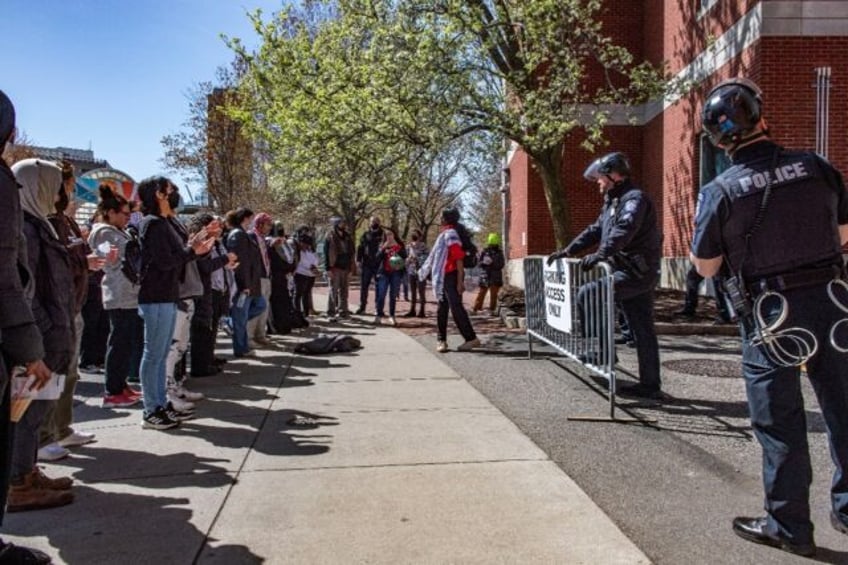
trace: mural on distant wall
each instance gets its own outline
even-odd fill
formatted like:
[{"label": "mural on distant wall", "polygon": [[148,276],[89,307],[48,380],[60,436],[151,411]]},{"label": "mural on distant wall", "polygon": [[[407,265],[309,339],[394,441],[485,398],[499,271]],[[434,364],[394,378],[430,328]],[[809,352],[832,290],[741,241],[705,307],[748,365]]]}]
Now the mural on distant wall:
[{"label": "mural on distant wall", "polygon": [[127,174],[115,169],[107,168],[102,168],[89,171],[77,177],[76,182],[75,195],[78,200],[94,204],[98,202],[98,194],[99,186],[103,184],[107,185],[115,192],[132,201],[138,199],[135,181]]}]

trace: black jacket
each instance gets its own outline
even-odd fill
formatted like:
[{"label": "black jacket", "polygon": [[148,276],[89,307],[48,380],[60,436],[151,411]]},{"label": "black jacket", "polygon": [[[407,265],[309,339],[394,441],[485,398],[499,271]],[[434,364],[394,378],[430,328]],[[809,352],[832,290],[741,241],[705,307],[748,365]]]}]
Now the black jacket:
[{"label": "black jacket", "polygon": [[375,230],[369,228],[361,237],[359,246],[357,250],[356,260],[364,266],[373,269],[379,269],[381,260],[380,253],[380,248],[383,238],[383,232],[382,228]]},{"label": "black jacket", "polygon": [[23,215],[20,203],[19,188],[11,171],[4,161],[0,158],[0,200],[5,208],[4,220],[0,224],[0,344],[5,359],[11,364],[23,364],[41,359],[44,355],[42,337],[35,322],[29,300],[25,290],[31,279],[27,258],[27,245],[23,235]]},{"label": "black jacket", "polygon": [[[494,245],[487,247],[481,251],[478,262],[478,266],[482,268],[479,284],[484,287],[493,286],[503,286],[503,275],[502,271],[505,265],[505,258],[503,252],[499,246]],[[491,260],[488,264],[484,263],[485,257]]]},{"label": "black jacket", "polygon": [[46,222],[24,211],[24,221],[23,232],[27,242],[27,257],[29,269],[33,276],[35,290],[32,300],[32,312],[36,323],[43,338],[43,344],[45,353],[44,360],[47,366],[56,373],[66,374],[74,350],[72,325],[74,317],[73,295],[70,291],[73,287],[73,280],[68,253],[64,245],[55,237]]},{"label": "black jacket", "polygon": [[220,255],[213,258],[211,253],[202,257],[198,258],[197,263],[198,270],[203,287],[203,295],[195,298],[195,311],[192,320],[192,324],[197,324],[210,327],[214,317],[214,305],[211,278],[212,273],[228,264],[229,260],[226,254]]},{"label": "black jacket", "polygon": [[180,299],[180,282],[184,275],[185,264],[196,258],[194,251],[186,245],[182,238],[165,217],[149,214],[144,217],[139,226],[142,261],[142,277],[139,292],[139,304],[158,303],[177,303]]},{"label": "black jacket", "polygon": [[261,296],[261,278],[264,270],[259,243],[253,234],[249,234],[240,228],[232,230],[227,237],[226,246],[229,251],[237,255],[239,264],[234,273],[238,292],[242,292],[247,288],[252,296]]},{"label": "black jacket", "polygon": [[[646,193],[634,185],[627,179],[608,190],[598,219],[573,240],[565,250],[572,255],[598,244],[597,252],[601,260],[609,261],[616,271],[625,271],[642,281],[645,288],[653,288],[657,278],[660,264],[662,238],[657,223],[657,213],[653,203]],[[642,272],[633,272],[635,267]]]}]

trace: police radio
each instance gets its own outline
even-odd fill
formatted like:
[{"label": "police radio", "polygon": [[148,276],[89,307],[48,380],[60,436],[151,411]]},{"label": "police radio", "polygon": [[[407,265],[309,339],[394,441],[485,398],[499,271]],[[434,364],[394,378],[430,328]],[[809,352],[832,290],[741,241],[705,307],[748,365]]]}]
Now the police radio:
[{"label": "police radio", "polygon": [[724,279],[722,282],[728,298],[734,310],[739,318],[750,317],[753,313],[753,304],[749,293],[748,293],[743,280],[740,276],[735,275]]}]

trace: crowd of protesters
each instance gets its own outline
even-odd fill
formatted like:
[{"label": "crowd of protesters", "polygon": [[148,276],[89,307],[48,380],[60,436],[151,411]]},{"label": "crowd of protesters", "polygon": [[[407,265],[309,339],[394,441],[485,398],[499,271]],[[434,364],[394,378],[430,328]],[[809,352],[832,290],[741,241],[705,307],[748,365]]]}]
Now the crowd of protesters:
[{"label": "crowd of protesters", "polygon": [[[227,360],[214,354],[219,329],[231,336],[233,359],[253,357],[256,349],[273,345],[268,334],[284,335],[309,325],[309,317],[318,315],[312,300],[313,287],[323,271],[329,287],[327,323],[350,317],[348,298],[351,277],[358,269],[362,279],[359,313],[364,315],[371,281],[375,281],[375,324],[395,324],[401,289],[412,296],[406,317],[425,317],[426,291],[430,279],[438,302],[439,351],[446,351],[447,314],[450,309],[466,342],[459,349],[471,349],[479,344],[462,303],[465,251],[458,233],[468,234],[454,209],[447,212],[432,254],[417,230],[405,244],[395,230],[373,217],[357,246],[347,221],[332,217],[323,244],[323,264],[317,252],[315,230],[304,226],[287,235],[281,222],[264,212],[256,214],[244,207],[228,212],[223,218],[203,210],[188,218],[178,216],[182,201],[177,185],[161,175],[141,181],[132,200],[108,184],[100,185],[96,213],[82,226],[75,219],[75,172],[70,164],[29,157],[10,166],[0,158],[0,196],[8,215],[0,230],[0,371],[0,440],[12,448],[0,451],[0,514],[63,506],[74,501],[72,477],[48,478],[36,463],[66,458],[71,448],[95,441],[95,434],[74,430],[72,404],[79,372],[103,375],[103,408],[128,408],[141,404],[141,423],[145,429],[168,430],[195,416],[196,405],[205,395],[189,389],[188,380],[220,374]],[[15,422],[11,417],[11,378],[23,374],[33,391],[64,375],[64,387],[58,399],[33,400]],[[14,106],[0,90],[0,148],[15,141]],[[38,551],[0,542],[0,553],[11,562],[48,563],[50,558]],[[504,261],[488,249],[480,256],[484,267],[500,270]],[[501,280],[489,273],[485,277],[494,297]]]}]

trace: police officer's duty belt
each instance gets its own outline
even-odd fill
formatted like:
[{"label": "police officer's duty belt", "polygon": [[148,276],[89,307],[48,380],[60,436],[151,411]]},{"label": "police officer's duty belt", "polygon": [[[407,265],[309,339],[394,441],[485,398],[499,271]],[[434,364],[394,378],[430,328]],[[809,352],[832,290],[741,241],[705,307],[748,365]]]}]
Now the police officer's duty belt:
[{"label": "police officer's duty belt", "polygon": [[764,292],[769,291],[784,291],[821,284],[843,276],[843,268],[833,265],[833,266],[816,269],[798,271],[761,279],[749,284],[748,287],[751,295],[755,297]]}]

